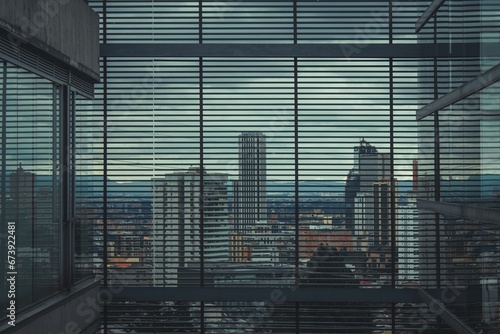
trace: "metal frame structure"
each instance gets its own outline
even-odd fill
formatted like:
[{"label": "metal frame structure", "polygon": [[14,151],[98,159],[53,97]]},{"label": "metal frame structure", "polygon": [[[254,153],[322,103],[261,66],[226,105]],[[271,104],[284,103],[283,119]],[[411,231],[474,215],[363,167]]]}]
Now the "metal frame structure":
[{"label": "metal frame structure", "polygon": [[416,119],[420,120],[434,113],[468,97],[497,82],[500,80],[500,63],[492,68],[454,90],[439,98],[417,111]]},{"label": "metal frame structure", "polygon": [[393,58],[396,54],[398,58],[452,58],[475,57],[479,56],[479,43],[465,43],[458,47],[450,50],[450,45],[445,43],[433,44],[364,44],[355,52],[350,52],[351,45],[347,44],[254,44],[181,44],[172,43],[164,44],[141,43],[140,45],[115,43],[110,44],[104,43],[101,47],[101,57],[232,57],[252,57],[275,58],[289,57],[304,58],[344,58],[348,59],[385,58]]},{"label": "metal frame structure", "polygon": [[419,34],[420,31],[426,24],[436,13],[439,9],[445,2],[447,0],[434,0],[428,7],[426,10],[418,20],[416,24],[415,25],[415,32]]},{"label": "metal frame structure", "polygon": [[[331,302],[390,303],[392,307],[392,332],[396,332],[396,303],[425,303],[445,322],[459,334],[475,334],[473,330],[449,310],[444,302],[435,296],[442,296],[445,291],[441,285],[441,246],[440,231],[442,227],[441,214],[496,224],[500,224],[500,209],[442,202],[440,185],[442,163],[440,129],[441,121],[439,111],[476,93],[500,80],[500,63],[459,87],[440,97],[438,90],[438,60],[445,59],[480,57],[481,43],[454,44],[451,50],[449,43],[438,43],[437,13],[446,0],[434,0],[415,24],[415,31],[420,33],[427,24],[433,24],[434,44],[394,44],[392,18],[393,0],[388,0],[389,31],[388,44],[367,43],[355,53],[347,52],[348,44],[298,44],[297,1],[293,1],[293,44],[209,44],[203,42],[203,4],[199,0],[198,44],[171,43],[167,44],[135,44],[107,43],[107,16],[105,10],[103,16],[103,42],[101,49],[103,76],[103,187],[103,286],[101,292],[103,302],[104,332],[108,331],[108,315],[111,309],[106,296],[110,288],[108,225],[106,223],[110,216],[108,198],[108,98],[108,59],[112,57],[181,57],[196,57],[198,64],[198,93],[199,111],[197,121],[199,131],[200,193],[203,194],[205,158],[205,110],[204,61],[210,57],[245,58],[287,58],[293,65],[293,162],[295,238],[295,284],[299,283],[299,128],[299,65],[302,58],[383,59],[388,61],[388,105],[390,166],[391,208],[396,207],[395,188],[395,85],[394,81],[395,59],[428,59],[432,61],[434,88],[432,93],[434,100],[416,112],[416,120],[430,119],[434,135],[433,141],[434,179],[436,186],[433,200],[418,200],[418,208],[434,213],[436,268],[436,290],[400,289],[396,287],[396,263],[392,260],[390,286],[377,289],[330,288],[260,288],[254,287],[232,288],[213,288],[205,286],[205,260],[204,247],[200,247],[200,286],[193,288],[126,287],[113,294],[114,301],[155,301],[164,300],[200,302],[200,313],[204,313],[206,303],[216,301],[264,301],[277,292],[288,301],[295,303],[296,327],[297,333],[299,326],[299,302]],[[6,119],[7,61],[47,78],[58,86],[54,93],[59,103],[59,121],[55,130],[59,147],[57,162],[60,169],[57,173],[60,183],[61,247],[60,286],[62,290],[71,290],[74,285],[74,239],[75,163],[75,92],[91,97],[88,83],[72,71],[66,71],[54,65],[51,72],[18,60],[15,53],[8,53],[5,48],[0,50],[0,57],[3,61],[2,120],[2,146],[6,141]],[[392,259],[396,259],[396,215],[393,209],[391,213],[391,228],[392,237],[390,247]],[[203,195],[200,199],[200,245],[204,244]],[[5,194],[6,184],[6,168],[3,163],[1,189]],[[48,61],[39,55],[24,49],[20,50],[41,61]],[[200,329],[202,333],[206,330],[205,318],[201,317]],[[2,161],[6,159],[6,150],[2,150]],[[2,206],[5,207],[6,197],[2,196]]]},{"label": "metal frame structure", "polygon": [[[392,25],[389,30],[389,44],[365,44],[357,53],[347,54],[345,44],[297,44],[297,3],[294,1],[294,44],[203,44],[201,0],[200,2],[199,33],[198,44],[156,44],[148,43],[134,44],[106,43],[107,15],[103,10],[103,43],[101,47],[101,56],[103,61],[104,141],[104,221],[108,218],[107,207],[107,168],[106,163],[107,149],[107,58],[115,57],[198,57],[199,65],[199,98],[200,106],[199,121],[200,141],[199,146],[200,170],[203,170],[204,163],[203,102],[203,63],[205,57],[254,57],[273,58],[286,57],[294,60],[294,116],[295,198],[295,231],[298,236],[299,197],[298,110],[298,58],[382,58],[389,60],[390,77],[390,149],[392,159],[394,155],[393,62],[394,58],[428,58],[433,60],[435,85],[434,94],[435,101],[419,110],[416,117],[419,120],[434,113],[435,143],[435,176],[439,184],[440,155],[439,126],[439,116],[437,111],[476,92],[500,79],[500,65],[485,73],[470,82],[440,98],[437,91],[437,59],[479,57],[480,43],[465,43],[450,50],[450,44],[444,43],[421,44],[413,45],[393,44],[392,33]],[[203,303],[211,301],[265,301],[274,289],[258,288],[221,289],[204,287],[204,268],[202,247],[200,288],[125,288],[115,296],[117,300],[153,301],[158,300],[199,301],[203,312]],[[437,302],[426,291],[406,289],[402,290],[395,287],[395,267],[394,262],[391,269],[393,274],[391,288],[373,290],[320,288],[294,291],[285,293],[287,300],[297,302],[325,301],[336,302],[380,302],[399,303],[424,301],[429,304]],[[418,207],[440,213],[457,214],[462,217],[479,218],[486,221],[493,219],[497,224],[499,215],[493,210],[484,210],[476,211],[472,208],[449,204],[439,203],[440,197],[438,188],[434,203],[427,201],[420,201]],[[417,33],[434,17],[434,39],[437,34],[437,20],[434,16],[446,0],[434,0],[414,25]],[[439,314],[444,320],[461,333],[474,333],[442,306],[443,312]],[[104,261],[104,289],[108,288],[107,257]],[[391,189],[394,189],[394,160],[391,164]],[[104,252],[107,253],[107,232],[105,223],[104,228]],[[107,330],[107,306],[105,302],[104,309],[104,329]],[[440,254],[439,233],[436,234],[436,253]],[[440,269],[438,260],[436,271],[439,293]],[[436,214],[436,232],[440,229],[439,214]],[[296,238],[296,267],[298,267],[298,238]],[[391,250],[395,259],[395,241],[393,237]],[[393,312],[392,330],[395,331],[395,313]],[[203,230],[200,226],[200,241],[203,245]],[[201,185],[203,188],[203,173],[201,173]],[[394,236],[395,227],[394,223],[391,227]],[[103,0],[103,7],[106,8],[107,1]],[[393,196],[391,202],[394,208],[395,200]],[[201,327],[203,332],[204,324],[202,319]],[[389,8],[390,23],[392,13]],[[199,224],[203,227],[203,217]],[[393,224],[395,219],[393,211],[392,217]],[[393,1],[389,1],[390,8]]]}]

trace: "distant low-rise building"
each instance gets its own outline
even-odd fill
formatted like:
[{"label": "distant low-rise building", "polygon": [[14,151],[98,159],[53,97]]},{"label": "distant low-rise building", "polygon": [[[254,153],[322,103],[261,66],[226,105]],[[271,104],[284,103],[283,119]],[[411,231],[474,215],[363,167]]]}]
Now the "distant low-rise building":
[{"label": "distant low-rise building", "polygon": [[299,230],[299,236],[300,258],[302,260],[306,260],[310,259],[314,251],[321,245],[326,245],[345,251],[351,251],[353,248],[353,232],[348,230],[341,230],[333,229],[328,225],[308,225]]}]

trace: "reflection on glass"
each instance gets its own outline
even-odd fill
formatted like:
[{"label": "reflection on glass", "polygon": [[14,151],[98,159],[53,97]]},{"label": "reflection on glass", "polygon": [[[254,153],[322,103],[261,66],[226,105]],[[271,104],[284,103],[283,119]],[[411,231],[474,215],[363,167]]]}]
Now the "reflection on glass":
[{"label": "reflection on glass", "polygon": [[4,121],[5,134],[2,149],[5,155],[2,161],[3,179],[6,187],[2,189],[2,211],[3,222],[10,222],[10,226],[15,226],[15,235],[16,241],[15,254],[16,262],[14,270],[10,267],[4,266],[1,271],[17,272],[16,306],[20,308],[39,300],[58,290],[60,277],[59,265],[60,259],[60,218],[59,171],[56,153],[59,148],[59,139],[57,133],[57,125],[59,103],[57,98],[59,90],[49,82],[23,70],[9,65],[6,74],[6,101]]}]

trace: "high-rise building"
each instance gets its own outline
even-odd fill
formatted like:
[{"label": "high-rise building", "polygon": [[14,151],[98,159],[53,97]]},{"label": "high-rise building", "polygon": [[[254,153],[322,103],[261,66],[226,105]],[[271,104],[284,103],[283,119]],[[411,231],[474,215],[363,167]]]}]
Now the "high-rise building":
[{"label": "high-rise building", "polygon": [[183,268],[200,268],[211,264],[229,261],[229,236],[227,197],[227,174],[200,172],[200,168],[192,167],[187,171],[175,172],[153,180],[153,240],[152,244],[153,254],[153,281],[154,286],[176,285],[180,283],[178,279],[178,269]]},{"label": "high-rise building", "polygon": [[355,152],[355,160],[354,169],[357,170],[360,180],[360,191],[371,191],[373,188],[373,183],[389,176],[389,162],[388,155],[379,153],[378,150],[363,139],[360,143],[360,146],[354,148]]},{"label": "high-rise building", "polygon": [[356,197],[363,193],[372,193],[373,189],[373,183],[389,176],[388,160],[387,155],[379,153],[375,146],[362,139],[358,146],[354,146],[354,164],[347,177],[345,189],[345,221],[346,229],[351,230],[355,229],[355,207]]},{"label": "high-rise building", "polygon": [[[21,165],[9,175],[9,195],[10,205],[7,215],[8,220],[16,223],[16,236],[15,240],[18,270],[18,283],[21,288],[18,295],[20,300],[28,301],[51,293],[58,289],[57,274],[58,267],[54,265],[60,263],[60,253],[58,248],[60,236],[57,207],[58,193],[51,187],[36,186],[37,174],[25,170]],[[37,289],[31,288],[36,281]]]},{"label": "high-rise building", "polygon": [[399,281],[402,285],[408,282],[416,282],[419,278],[419,232],[418,219],[417,196],[417,192],[409,192],[406,197],[406,201],[403,205],[398,205],[398,224],[397,228],[398,262],[398,275]]},{"label": "high-rise building", "polygon": [[359,174],[353,169],[349,171],[346,181],[345,188],[345,194],[344,192],[345,200],[344,199],[345,207],[345,226],[347,230],[353,230],[355,225],[354,226],[355,208],[355,202],[356,196],[360,189],[360,183]]},{"label": "high-rise building", "polygon": [[[388,240],[387,235],[390,224],[390,210],[387,203],[391,203],[390,196],[394,194],[390,191],[390,181],[382,181],[389,180],[389,160],[387,155],[379,153],[375,146],[362,139],[358,146],[354,146],[354,165],[348,175],[345,188],[345,216],[346,230],[354,230],[354,235],[357,245],[357,249],[366,251],[371,246],[376,246],[385,245],[384,240]],[[389,189],[385,189],[388,185]]]},{"label": "high-rise building", "polygon": [[57,268],[53,265],[60,263],[60,255],[57,247],[60,236],[57,210],[57,204],[54,206],[54,198],[57,198],[57,190],[55,193],[52,187],[38,187],[36,191],[35,205],[34,234],[30,248],[32,254],[30,257],[34,262],[33,269],[33,273],[40,287],[39,290],[45,289],[47,293],[51,291],[57,291],[58,286],[57,277]]},{"label": "high-rise building", "polygon": [[245,132],[239,135],[238,150],[239,148],[239,161],[238,168],[239,176],[238,180],[234,182],[234,231],[245,235],[247,227],[255,225],[259,221],[267,221],[266,168],[266,136],[261,132]]},{"label": "high-rise building", "polygon": [[392,221],[396,219],[397,213],[397,205],[396,201],[397,197],[396,184],[394,185],[394,189],[391,189],[391,181],[388,179],[383,179],[373,183],[373,207],[374,211],[373,228],[373,242],[375,246],[389,246],[391,241]]},{"label": "high-rise building", "polygon": [[[0,267],[4,278],[0,284],[0,334],[77,332],[81,333],[190,332],[227,334],[236,332],[339,333],[500,333],[500,42],[500,0],[401,1],[365,0],[280,1],[272,4],[264,0],[242,1],[108,1],[0,0],[0,105],[2,110],[0,200]],[[268,210],[276,216],[261,220],[255,203],[247,209],[257,217],[247,225],[242,216],[235,227],[243,227],[245,234],[233,232],[236,247],[234,257],[244,263],[224,263],[215,269],[207,258],[213,244],[207,221],[215,215],[224,217],[225,202],[207,204],[224,196],[220,190],[205,195],[209,178],[202,165],[221,172],[237,154],[238,135],[249,130],[265,132],[268,163],[284,184],[267,183]],[[377,203],[385,203],[383,175],[376,175],[380,161],[389,163],[392,207],[396,200],[395,179],[399,179],[397,234],[391,230],[390,245],[370,245],[364,251],[334,250],[335,245],[320,245],[307,260],[300,256],[306,244],[321,242],[323,230],[311,231],[311,239],[300,234],[316,213],[333,216],[329,228],[367,243],[386,237],[376,231]],[[178,270],[177,280],[197,286],[192,289],[152,287],[152,268],[117,258],[123,256],[144,257],[153,264],[152,194],[157,197],[158,237],[156,247],[177,247],[177,252],[155,252],[160,269]],[[26,199],[12,193],[9,177],[21,162],[37,179]],[[345,177],[352,167],[347,186],[347,229],[336,224],[343,216],[337,194],[323,194],[324,187],[335,188],[339,175]],[[199,195],[191,195],[189,176],[170,176],[174,170],[186,174],[192,163],[199,164]],[[412,173],[418,177],[416,204],[409,199],[411,160],[419,160]],[[360,145],[355,166],[345,155],[345,144]],[[59,261],[48,261],[42,243],[50,240]],[[380,151],[391,154],[387,160],[372,147],[358,140],[368,135]],[[151,179],[164,176],[156,185],[158,193],[151,193]],[[331,287],[354,289],[345,293],[332,293]],[[415,267],[419,269],[417,283],[409,276]],[[234,175],[242,194],[245,180]],[[286,239],[268,237],[269,228]],[[256,245],[263,249],[252,264]],[[278,251],[279,262],[266,254]],[[36,229],[54,223],[57,229]],[[210,229],[222,229],[215,219]],[[80,176],[85,178],[85,189],[80,188]],[[148,233],[152,244],[141,240]],[[244,242],[255,239],[252,249]],[[55,289],[46,289],[48,278]]]},{"label": "high-rise building", "polygon": [[35,186],[36,174],[24,170],[20,164],[16,171],[9,174],[9,206],[6,211],[6,216],[9,222],[15,222],[16,226],[16,236],[15,240],[16,250],[16,262],[18,275],[17,279],[17,283],[19,287],[19,292],[16,299],[21,303],[30,301],[36,293],[30,288],[35,280],[35,268],[39,268],[39,263],[35,260],[36,228],[38,227],[36,223],[36,201]]},{"label": "high-rise building", "polygon": [[27,219],[34,216],[35,204],[35,179],[36,175],[33,173],[25,171],[20,164],[16,171],[10,174],[9,179],[10,184],[9,189],[10,200],[12,201],[11,213],[10,219],[20,220]]}]

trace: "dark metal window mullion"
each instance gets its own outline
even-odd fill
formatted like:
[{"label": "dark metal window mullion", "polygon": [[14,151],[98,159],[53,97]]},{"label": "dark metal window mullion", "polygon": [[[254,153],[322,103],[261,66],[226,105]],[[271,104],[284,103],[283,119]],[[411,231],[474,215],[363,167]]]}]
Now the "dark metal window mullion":
[{"label": "dark metal window mullion", "polygon": [[[59,172],[62,168],[59,163],[61,147],[60,134],[60,128],[58,120],[58,115],[61,110],[62,101],[61,97],[62,93],[62,87],[55,84],[53,84],[52,99],[52,145],[52,162],[54,167],[52,173],[52,210],[53,219],[58,219],[58,226],[60,226],[60,221],[62,218],[61,211],[62,200],[59,188],[60,184],[59,181]],[[59,288],[63,290],[64,286],[63,278],[64,272],[64,252],[61,251],[59,255]],[[62,227],[61,225],[59,240],[59,246],[61,250],[63,250],[63,240]]]},{"label": "dark metal window mullion", "polygon": [[[299,261],[300,254],[299,231],[299,153],[298,149],[299,131],[298,102],[298,58],[294,56],[294,192],[295,198],[294,209],[295,231],[294,229],[295,243],[295,285],[297,288],[300,282]],[[296,45],[298,37],[297,8],[297,1],[293,0],[293,23],[294,45]],[[300,331],[300,302],[295,302],[295,332],[298,334]]]},{"label": "dark metal window mullion", "polygon": [[199,44],[203,44],[203,1],[201,0],[198,3],[198,42]]},{"label": "dark metal window mullion", "polygon": [[[205,276],[204,273],[205,267],[204,258],[205,254],[204,249],[204,104],[203,89],[204,91],[203,82],[203,57],[199,56],[199,79],[198,77],[199,84],[199,137],[200,135],[199,144],[199,174],[200,186],[199,212],[200,217],[199,228],[200,237],[199,235],[200,245],[199,255],[200,257],[200,287],[204,287]],[[203,44],[203,0],[198,1],[198,43]],[[200,332],[201,334],[205,333],[205,303],[200,300]]]},{"label": "dark metal window mullion", "polygon": [[[102,231],[103,235],[103,277],[103,288],[107,290],[108,284],[108,233],[107,229],[108,209],[108,202],[107,198],[108,194],[108,182],[107,184],[108,170],[107,155],[108,149],[107,145],[108,141],[108,125],[107,94],[108,96],[107,87],[107,58],[103,56],[103,154],[103,204],[102,221],[103,227]],[[108,307],[106,300],[103,305],[103,328],[105,333],[107,333]]]},{"label": "dark metal window mullion", "polygon": [[[103,75],[102,74],[103,82],[103,158],[103,210],[102,214],[103,232],[103,287],[105,290],[108,286],[108,271],[107,266],[108,262],[107,233],[107,220],[108,216],[107,199],[107,173],[108,169],[107,160],[107,154],[108,150],[107,146],[108,138],[108,111],[107,104],[108,88],[107,81],[108,83],[107,64],[107,57],[102,57]],[[102,37],[104,46],[107,42],[107,0],[103,0],[102,9],[103,35]],[[103,304],[103,329],[104,333],[108,333],[108,311],[109,307],[106,299]]]},{"label": "dark metal window mullion", "polygon": [[[433,125],[434,127],[433,131],[434,137],[434,157],[433,161],[434,171],[434,201],[440,201],[441,195],[441,191],[440,184],[441,180],[440,173],[440,151],[439,118],[439,114],[437,110],[434,113]],[[441,288],[441,253],[440,248],[441,244],[440,231],[440,216],[437,212],[434,214],[435,230],[435,245],[436,273],[435,277],[437,290]],[[438,86],[439,82],[438,77],[438,62],[437,58],[433,58],[434,64],[433,72],[434,76],[433,91],[434,95],[433,97],[435,102],[439,97],[439,93]],[[438,40],[438,23],[437,14],[434,15],[433,32],[434,43],[437,44]],[[440,331],[442,325],[441,318],[437,317],[438,330]]]},{"label": "dark metal window mullion", "polygon": [[[440,173],[440,148],[439,113],[435,111],[433,120],[434,126],[434,187],[435,185],[434,194],[434,200],[437,202],[441,200],[441,191],[440,184],[441,180]],[[441,269],[440,234],[440,217],[439,213],[435,213],[435,234],[436,268],[436,286],[439,290],[441,286]],[[434,58],[434,69],[433,67],[434,75],[434,100],[439,99],[439,93],[438,86],[439,82],[438,77],[438,62],[437,58]],[[434,43],[437,43],[438,24],[437,19],[437,14],[434,17]]]},{"label": "dark metal window mullion", "polygon": [[[394,145],[394,77],[394,59],[389,57],[389,108],[390,112],[389,129],[389,145],[390,155],[389,159],[390,187],[390,226],[391,236],[390,240],[391,260],[391,287],[396,288],[396,254],[397,256],[396,247],[396,194],[397,188],[395,184],[395,171],[394,164],[395,160],[394,153],[395,152]],[[393,4],[392,0],[389,0],[388,5],[389,29],[389,44],[393,44]],[[396,333],[396,303],[391,303],[391,327],[392,333]]]},{"label": "dark metal window mullion", "polygon": [[[390,156],[389,166],[390,180],[390,217],[391,243],[390,247],[391,251],[391,287],[396,288],[396,278],[397,274],[396,265],[396,258],[397,254],[396,249],[396,234],[397,230],[396,221],[397,218],[396,213],[396,195],[397,188],[395,182],[395,167],[394,169],[395,160],[394,153],[395,155],[394,120],[394,81],[393,77],[394,73],[394,62],[393,58],[389,58],[389,100],[390,118],[389,122]],[[396,304],[392,303],[391,307],[392,311],[391,313],[392,319],[392,332],[396,333]]]},{"label": "dark metal window mullion", "polygon": [[[298,103],[298,60],[295,56],[294,61],[294,161],[294,192],[295,198],[294,209],[295,231],[294,230],[295,238],[295,286],[298,287],[300,280],[299,262],[300,252],[299,228],[300,230],[299,221],[299,156],[299,151],[298,147],[299,135],[299,126]],[[300,309],[298,301],[296,307],[296,333],[299,333],[299,315]]]},{"label": "dark metal window mullion", "polygon": [[62,244],[61,258],[62,264],[62,289],[71,289],[71,260],[70,262],[71,237],[72,233],[69,219],[70,195],[69,191],[70,181],[69,165],[70,151],[69,142],[70,130],[69,125],[70,115],[70,90],[68,86],[64,85],[60,89],[61,101],[58,112],[60,113],[59,120],[59,129],[60,133],[59,142],[59,150],[60,160],[58,177],[60,178],[61,186],[60,191],[61,215],[60,219],[62,224],[61,232]]},{"label": "dark metal window mullion", "polygon": [[70,257],[71,265],[71,272],[70,283],[74,284],[75,279],[76,275],[75,260],[76,244],[76,227],[75,216],[76,194],[76,94],[73,90],[71,93],[70,116],[70,126],[71,130],[70,135],[70,170],[69,168],[70,177],[69,181],[70,181],[69,187],[70,193],[70,203],[69,211],[71,227],[71,258]]},{"label": "dark metal window mullion", "polygon": [[298,15],[297,0],[294,0],[293,5],[293,34],[294,44],[297,44],[298,40]]},{"label": "dark metal window mullion", "polygon": [[[5,245],[7,240],[7,224],[2,222],[6,222],[6,172],[7,174],[6,167],[6,142],[7,138],[6,134],[7,126],[7,80],[7,62],[3,60],[2,65],[2,88],[1,92],[2,104],[2,120],[1,159],[1,203],[1,207],[0,214],[2,223],[0,229],[0,239],[3,245],[5,239]],[[0,262],[1,268],[6,268],[5,262],[8,258],[5,256],[1,256]]]},{"label": "dark metal window mullion", "polygon": [[199,164],[200,186],[199,210],[200,218],[199,226],[200,240],[200,286],[203,287],[204,285],[204,142],[204,125],[203,82],[203,61],[202,57],[199,57],[199,126]]}]

